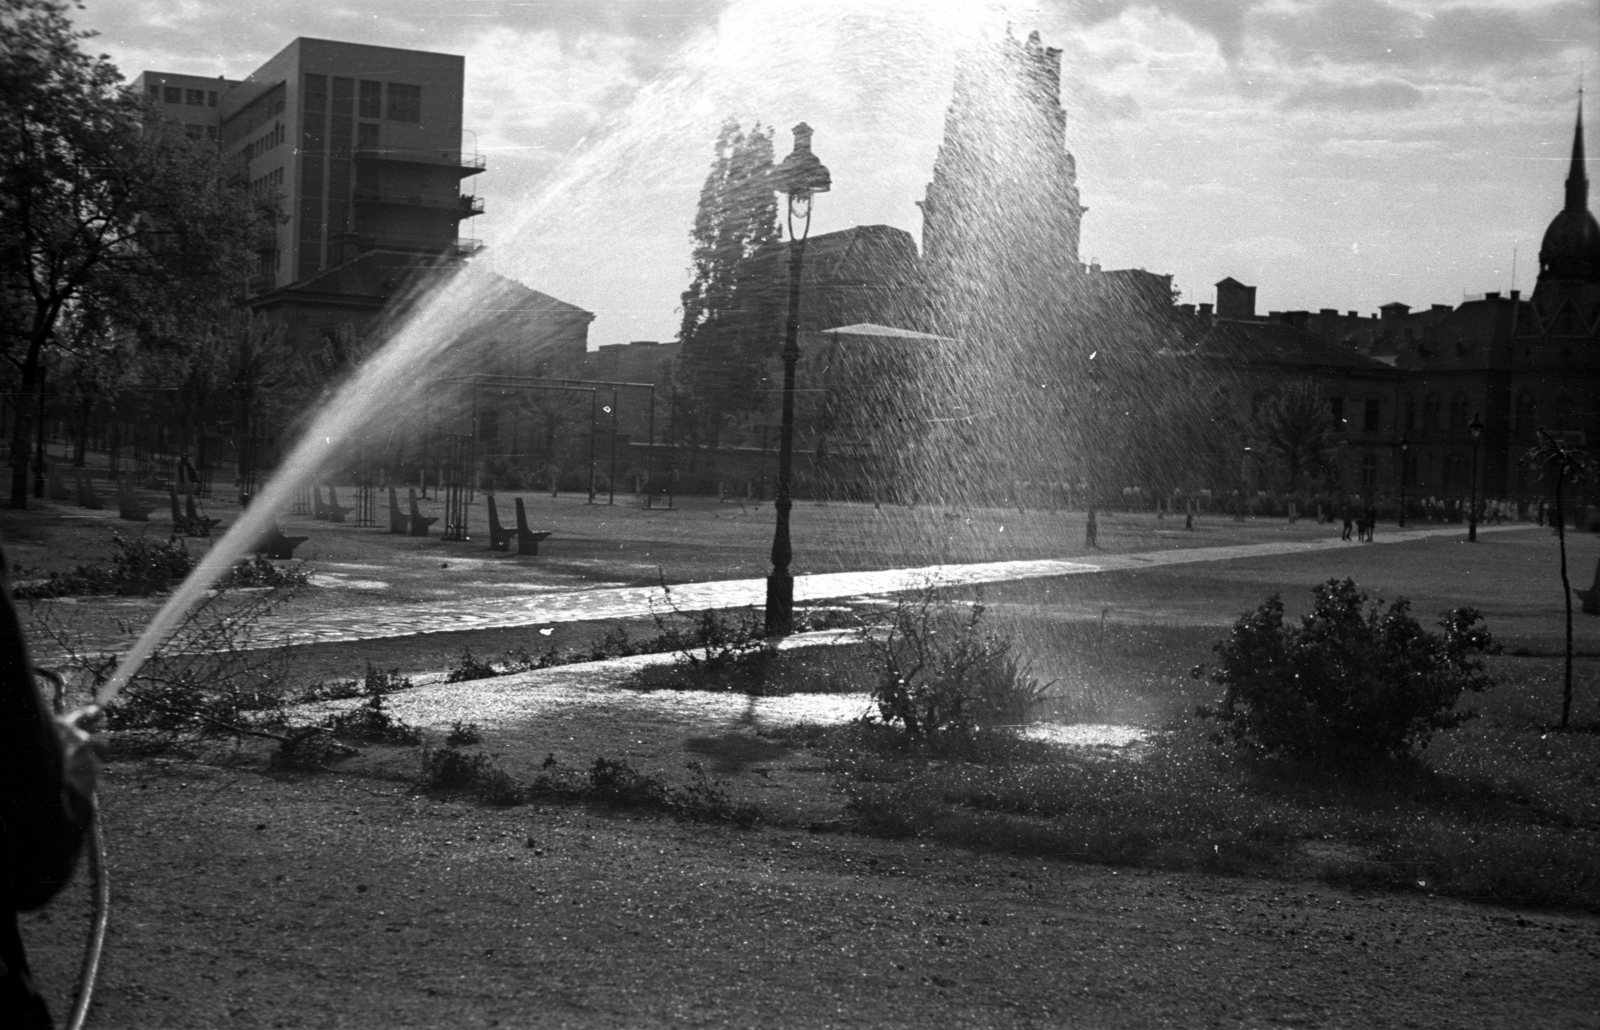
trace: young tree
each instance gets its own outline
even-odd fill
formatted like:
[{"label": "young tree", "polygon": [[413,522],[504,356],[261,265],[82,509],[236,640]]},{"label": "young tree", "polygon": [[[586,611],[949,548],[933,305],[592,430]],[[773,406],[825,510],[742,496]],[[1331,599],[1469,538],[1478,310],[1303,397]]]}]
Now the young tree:
[{"label": "young tree", "polygon": [[1569,580],[1565,540],[1564,485],[1585,479],[1595,472],[1594,460],[1584,451],[1570,448],[1559,438],[1544,428],[1537,431],[1539,443],[1524,455],[1523,461],[1539,469],[1542,477],[1553,477],[1555,504],[1554,518],[1559,544],[1560,570],[1565,608],[1565,663],[1562,710],[1559,729],[1568,730],[1573,694],[1573,632],[1572,591]]},{"label": "young tree", "polygon": [[1303,379],[1289,382],[1263,403],[1252,422],[1252,434],[1266,450],[1282,461],[1287,475],[1289,492],[1297,492],[1304,477],[1317,471],[1328,461],[1333,425],[1326,398],[1313,380]]},{"label": "young tree", "polygon": [[[19,395],[38,391],[47,352],[57,346],[60,320],[76,307],[102,312],[112,324],[149,336],[181,337],[184,320],[244,280],[252,240],[262,215],[242,188],[225,187],[215,143],[189,140],[155,121],[144,100],[120,84],[121,75],[106,57],[86,55],[78,45],[92,34],[75,30],[68,17],[69,5],[55,0],[0,0],[0,293],[6,301],[4,356],[14,367]],[[13,427],[11,506],[25,507],[34,404],[19,403]]]},{"label": "young tree", "polygon": [[703,187],[693,231],[693,280],[682,296],[683,318],[680,330],[685,375],[692,394],[699,429],[714,450],[724,423],[732,416],[752,410],[760,401],[758,387],[766,358],[778,348],[777,337],[760,332],[765,320],[755,316],[752,294],[759,290],[759,277],[751,277],[750,260],[758,251],[779,239],[777,202],[768,177],[773,163],[772,130],[756,125],[747,134],[731,119],[722,125],[716,144],[716,155]]}]

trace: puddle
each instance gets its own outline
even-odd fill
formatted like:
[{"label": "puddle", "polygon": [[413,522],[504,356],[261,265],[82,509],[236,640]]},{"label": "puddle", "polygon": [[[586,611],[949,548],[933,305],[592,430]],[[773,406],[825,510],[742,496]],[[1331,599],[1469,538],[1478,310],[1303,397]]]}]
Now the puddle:
[{"label": "puddle", "polygon": [[1148,741],[1150,731],[1142,727],[1110,724],[1076,724],[1038,723],[1028,727],[1023,734],[1028,739],[1043,740],[1068,746],[1084,748],[1127,748]]},{"label": "puddle", "polygon": [[343,574],[319,572],[311,575],[309,583],[315,587],[373,591],[387,590],[391,584],[383,581],[354,578]]}]

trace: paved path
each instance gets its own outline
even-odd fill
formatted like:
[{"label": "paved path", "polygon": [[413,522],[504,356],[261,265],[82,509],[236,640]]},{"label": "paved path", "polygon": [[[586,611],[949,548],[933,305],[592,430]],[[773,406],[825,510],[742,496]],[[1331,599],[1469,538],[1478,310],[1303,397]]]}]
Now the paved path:
[{"label": "paved path", "polygon": [[[331,643],[437,633],[548,626],[556,623],[645,617],[675,605],[681,612],[765,605],[765,578],[681,584],[670,588],[670,600],[660,587],[603,588],[391,606],[354,608],[347,613],[322,612],[312,616],[277,616],[261,620],[253,637],[263,645]],[[943,585],[973,585],[1258,557],[1336,550],[1364,545],[1333,539],[1164,550],[1129,554],[1091,555],[1069,560],[1013,561],[798,576],[795,582],[795,601],[813,601],[891,594],[917,588],[930,581]],[[1375,542],[1384,544],[1463,535],[1463,526],[1387,532]],[[1479,528],[1480,533],[1532,528],[1524,525]]]}]

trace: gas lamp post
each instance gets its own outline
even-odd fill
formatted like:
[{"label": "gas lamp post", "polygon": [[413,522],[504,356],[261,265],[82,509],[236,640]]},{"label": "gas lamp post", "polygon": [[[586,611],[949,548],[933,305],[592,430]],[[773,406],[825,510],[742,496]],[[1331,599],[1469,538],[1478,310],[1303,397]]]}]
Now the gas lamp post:
[{"label": "gas lamp post", "polygon": [[[830,190],[831,180],[828,170],[811,151],[812,128],[803,122],[793,127],[794,149],[772,172],[772,189],[787,196],[787,219],[790,239],[789,298],[782,357],[784,370],[777,492],[775,503],[776,525],[771,554],[773,569],[767,580],[765,628],[768,635],[787,635],[793,627],[793,577],[789,570],[792,557],[790,537],[791,483],[799,315],[803,259],[810,225],[813,195]],[[802,227],[799,233],[795,231],[797,219]]]}]

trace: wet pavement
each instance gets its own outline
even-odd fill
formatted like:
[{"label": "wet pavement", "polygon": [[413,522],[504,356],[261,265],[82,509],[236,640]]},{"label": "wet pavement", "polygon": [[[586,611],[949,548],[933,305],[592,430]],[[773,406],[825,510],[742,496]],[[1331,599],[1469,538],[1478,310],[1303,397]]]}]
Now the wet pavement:
[{"label": "wet pavement", "polygon": [[[656,613],[764,606],[766,585],[764,578],[678,584],[668,587],[600,587],[386,606],[364,606],[344,612],[319,612],[312,616],[276,615],[259,621],[252,636],[264,646],[334,643],[438,633],[542,627],[559,623],[644,618]],[[1334,539],[1307,541],[1286,541],[1078,557],[1070,560],[1030,560],[948,565],[796,576],[794,594],[797,603],[890,595],[928,585],[963,586],[1335,550],[1366,545]],[[1376,539],[1378,545],[1462,535],[1461,527],[1393,531]],[[1508,532],[1531,526],[1480,527],[1479,533]]]}]

